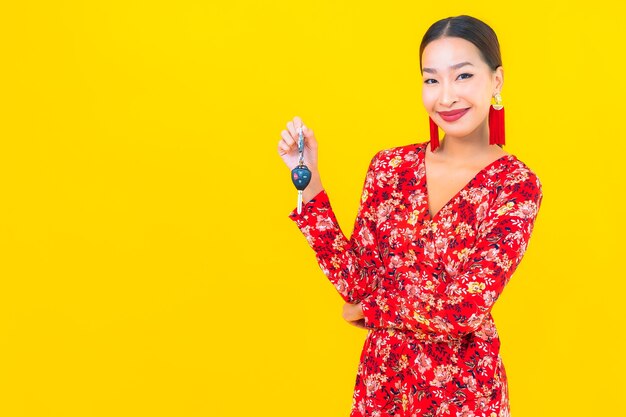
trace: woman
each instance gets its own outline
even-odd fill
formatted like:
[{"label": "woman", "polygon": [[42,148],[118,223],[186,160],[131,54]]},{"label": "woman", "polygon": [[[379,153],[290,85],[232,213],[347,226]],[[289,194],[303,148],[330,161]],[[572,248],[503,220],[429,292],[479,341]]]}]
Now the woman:
[{"label": "woman", "polygon": [[[443,19],[430,26],[421,43],[420,64],[423,80],[423,103],[430,117],[431,136],[429,141],[379,151],[370,163],[352,236],[349,240],[342,233],[320,179],[317,164],[317,143],[313,132],[297,117],[288,123],[277,150],[290,170],[297,165],[297,131],[302,126],[305,139],[305,162],[312,171],[312,180],[303,194],[304,205],[300,215],[295,209],[288,215],[297,224],[315,253],[320,267],[346,302],[343,318],[369,330],[361,356],[355,386],[351,416],[510,416],[507,376],[499,352],[500,340],[490,311],[524,256],[542,199],[541,184],[536,174],[514,155],[503,151],[504,137],[503,111],[492,107],[492,97],[498,98],[503,85],[503,72],[497,36],[489,26],[477,19],[465,15]],[[438,139],[438,126],[446,133],[441,143]]]}]

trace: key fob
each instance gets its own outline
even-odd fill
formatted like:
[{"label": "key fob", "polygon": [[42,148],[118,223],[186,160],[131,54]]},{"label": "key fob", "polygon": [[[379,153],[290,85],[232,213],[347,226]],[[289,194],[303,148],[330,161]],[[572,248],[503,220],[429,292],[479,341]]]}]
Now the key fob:
[{"label": "key fob", "polygon": [[292,181],[295,186],[297,190],[302,191],[307,187],[310,182],[311,178],[311,172],[306,165],[301,164],[297,166],[293,169],[291,173]]}]

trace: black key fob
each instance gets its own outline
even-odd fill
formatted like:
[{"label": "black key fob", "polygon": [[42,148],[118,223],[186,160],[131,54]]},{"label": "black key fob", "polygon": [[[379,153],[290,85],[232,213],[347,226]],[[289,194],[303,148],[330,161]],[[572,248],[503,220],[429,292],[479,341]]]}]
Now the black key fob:
[{"label": "black key fob", "polygon": [[311,172],[306,165],[300,164],[294,168],[291,172],[292,181],[298,191],[303,191],[307,187],[310,182],[311,178]]}]

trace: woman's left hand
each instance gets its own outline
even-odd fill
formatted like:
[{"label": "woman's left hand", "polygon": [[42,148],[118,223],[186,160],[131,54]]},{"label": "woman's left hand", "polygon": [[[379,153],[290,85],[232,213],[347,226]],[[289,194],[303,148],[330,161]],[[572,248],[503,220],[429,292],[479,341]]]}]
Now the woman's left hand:
[{"label": "woman's left hand", "polygon": [[360,328],[366,328],[364,325],[364,315],[361,304],[360,302],[356,304],[348,303],[344,304],[343,308],[343,312],[342,317],[350,324]]}]

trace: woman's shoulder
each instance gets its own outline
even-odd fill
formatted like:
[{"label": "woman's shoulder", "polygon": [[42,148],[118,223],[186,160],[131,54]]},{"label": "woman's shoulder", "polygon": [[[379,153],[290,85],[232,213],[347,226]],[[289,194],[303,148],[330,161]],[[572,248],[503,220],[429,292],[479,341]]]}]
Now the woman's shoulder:
[{"label": "woman's shoulder", "polygon": [[403,157],[407,155],[415,154],[424,149],[428,145],[429,141],[425,141],[423,142],[412,143],[384,149],[383,149],[378,152],[381,156],[388,158],[393,158],[397,156]]},{"label": "woman's shoulder", "polygon": [[421,151],[426,147],[429,142],[425,140],[424,142],[420,142],[388,148],[380,150],[375,154],[373,159],[378,167],[383,167],[396,168],[407,163],[414,163],[418,158]]},{"label": "woman's shoulder", "polygon": [[542,187],[542,183],[537,173],[532,169],[527,164],[514,154],[509,154],[507,159],[509,163],[504,165],[504,170],[502,173],[502,181],[500,189],[507,194],[519,194],[528,197],[532,197],[537,200],[541,200],[543,194]]},{"label": "woman's shoulder", "polygon": [[541,187],[541,182],[537,173],[532,169],[522,160],[514,154],[509,154],[509,160],[511,161],[511,165],[508,171],[507,175],[508,179],[514,182],[518,182],[522,180],[531,181],[535,182]]}]

